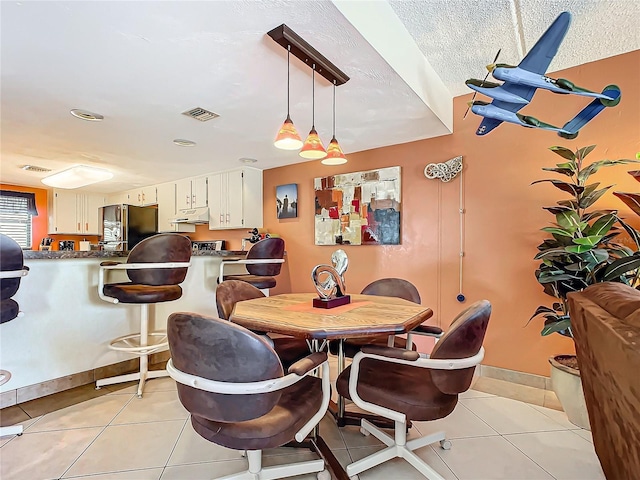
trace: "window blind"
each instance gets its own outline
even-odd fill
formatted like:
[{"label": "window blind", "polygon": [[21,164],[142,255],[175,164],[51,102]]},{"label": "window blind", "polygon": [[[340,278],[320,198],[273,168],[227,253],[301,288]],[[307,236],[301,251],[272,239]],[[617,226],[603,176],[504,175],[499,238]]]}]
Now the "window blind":
[{"label": "window blind", "polygon": [[0,195],[0,232],[15,240],[23,249],[31,248],[32,238],[32,226],[30,209],[28,198],[16,196],[6,196],[3,191]]}]

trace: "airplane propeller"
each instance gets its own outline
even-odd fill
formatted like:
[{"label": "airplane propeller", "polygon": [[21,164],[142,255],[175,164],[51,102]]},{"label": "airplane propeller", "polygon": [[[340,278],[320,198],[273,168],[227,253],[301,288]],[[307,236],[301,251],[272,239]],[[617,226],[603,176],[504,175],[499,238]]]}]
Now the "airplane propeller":
[{"label": "airplane propeller", "polygon": [[[501,49],[499,49],[492,63],[488,65],[486,67],[488,71],[480,85],[480,87],[482,87],[487,79],[490,73],[495,69],[497,60],[501,52]],[[470,100],[469,105],[462,119],[466,119],[466,117],[473,103],[478,92],[476,91],[475,91],[471,101]]]}]

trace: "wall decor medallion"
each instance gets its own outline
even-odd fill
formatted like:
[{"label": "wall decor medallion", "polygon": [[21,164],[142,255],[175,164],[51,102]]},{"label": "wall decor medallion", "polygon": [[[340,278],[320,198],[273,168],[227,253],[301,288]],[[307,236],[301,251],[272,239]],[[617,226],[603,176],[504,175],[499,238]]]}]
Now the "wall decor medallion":
[{"label": "wall decor medallion", "polygon": [[401,205],[401,189],[400,166],[395,166],[374,170],[334,175],[314,179],[315,200],[315,245],[321,245],[400,245]]},{"label": "wall decor medallion", "polygon": [[313,268],[311,276],[315,287],[320,297],[313,299],[313,306],[319,308],[332,308],[350,303],[350,296],[346,294],[346,289],[344,275],[348,267],[348,258],[344,250],[338,249],[331,255],[332,265],[322,264],[318,265]]}]

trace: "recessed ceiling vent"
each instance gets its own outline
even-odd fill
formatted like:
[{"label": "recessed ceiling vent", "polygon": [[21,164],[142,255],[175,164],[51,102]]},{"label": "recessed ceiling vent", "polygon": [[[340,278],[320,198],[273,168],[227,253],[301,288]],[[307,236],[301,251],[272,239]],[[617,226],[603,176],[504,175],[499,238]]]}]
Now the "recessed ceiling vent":
[{"label": "recessed ceiling vent", "polygon": [[47,168],[31,165],[23,165],[19,167],[25,171],[40,172],[49,172],[52,170]]},{"label": "recessed ceiling vent", "polygon": [[211,112],[200,107],[196,107],[187,111],[182,113],[195,119],[203,122],[219,117],[219,115],[215,113]]}]

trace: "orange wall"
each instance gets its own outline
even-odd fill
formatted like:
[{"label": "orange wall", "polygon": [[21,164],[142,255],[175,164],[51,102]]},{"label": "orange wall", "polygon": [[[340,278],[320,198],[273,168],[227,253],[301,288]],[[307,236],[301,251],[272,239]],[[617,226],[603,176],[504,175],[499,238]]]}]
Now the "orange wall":
[{"label": "orange wall", "polygon": [[85,239],[95,243],[99,240],[97,236],[63,235],[47,235],[48,225],[47,190],[38,188],[29,187],[4,184],[0,184],[0,189],[31,193],[35,194],[36,207],[38,212],[38,216],[32,218],[32,243],[31,248],[37,250],[43,238],[48,236],[54,240],[53,246],[52,250],[58,250],[58,240],[76,240],[75,249],[79,249],[78,241]]},{"label": "orange wall", "polygon": [[[464,306],[458,303],[459,219],[458,210],[460,177],[448,183],[426,179],[422,172],[426,164],[442,162],[458,155],[464,155],[464,190],[466,199],[464,277],[465,305],[485,297],[493,303],[493,313],[485,344],[485,364],[544,375],[549,375],[548,356],[573,351],[572,341],[557,335],[540,338],[540,321],[525,325],[538,304],[551,304],[534,277],[536,247],[545,235],[540,230],[554,218],[540,207],[551,205],[562,198],[561,192],[550,185],[530,185],[534,180],[555,177],[540,170],[562,160],[547,148],[560,144],[574,149],[593,144],[599,145],[588,159],[633,157],[640,148],[640,90],[640,50],[581,66],[557,73],[586,88],[599,89],[610,83],[617,83],[622,89],[622,101],[618,107],[604,111],[581,131],[576,140],[565,140],[550,132],[504,124],[484,138],[474,135],[480,118],[472,114],[462,120],[470,95],[454,99],[455,133],[437,138],[350,154],[346,166],[323,167],[318,160],[264,171],[264,227],[285,237],[288,261],[273,293],[313,291],[309,273],[318,263],[330,263],[330,255],[338,246],[314,246],[314,177],[400,165],[402,169],[402,244],[397,246],[342,246],[351,261],[346,276],[348,292],[358,292],[370,281],[383,277],[400,277],[410,280],[418,287],[425,305],[429,305],[435,312],[432,323],[446,326]],[[588,102],[584,98],[541,91],[524,111],[554,125],[562,125]],[[279,221],[276,217],[275,196],[276,185],[298,183],[299,218]],[[635,167],[620,166],[599,171],[594,178],[605,186],[614,183],[619,191],[638,191],[638,183],[625,172]],[[609,193],[599,201],[600,208],[619,208],[630,219],[635,216],[617,199]]]}]

